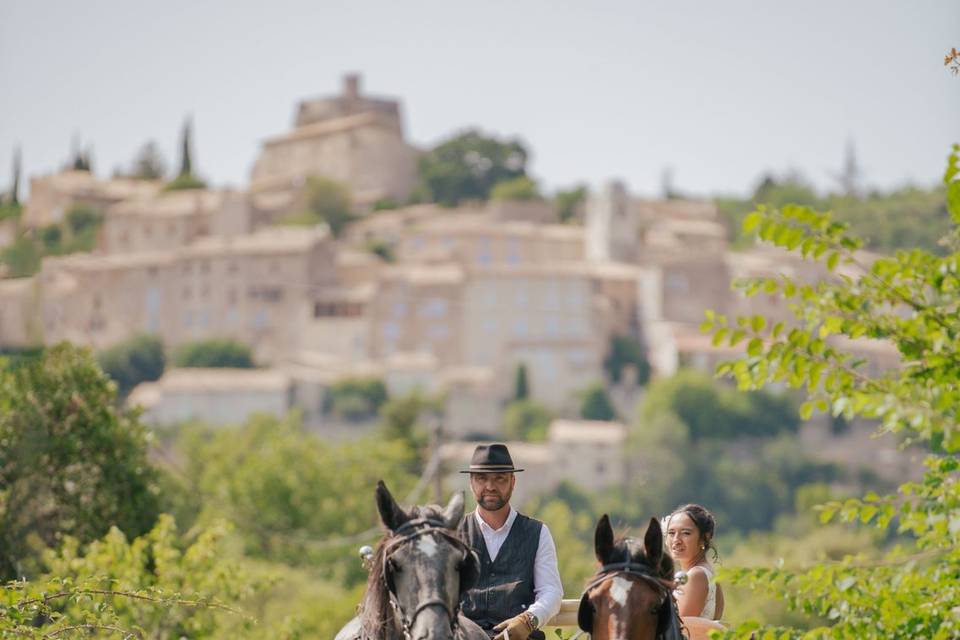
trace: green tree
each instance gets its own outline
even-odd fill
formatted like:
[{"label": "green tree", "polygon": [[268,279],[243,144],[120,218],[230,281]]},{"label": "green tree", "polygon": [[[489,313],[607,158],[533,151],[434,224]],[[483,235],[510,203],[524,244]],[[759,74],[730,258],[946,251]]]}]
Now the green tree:
[{"label": "green tree", "polygon": [[[960,413],[960,341],[960,145],[954,145],[944,177],[947,205],[954,225],[945,241],[952,253],[943,257],[917,249],[864,264],[858,251],[863,243],[830,215],[800,205],[758,210],[745,218],[743,231],[825,265],[831,273],[843,261],[860,275],[845,274],[813,285],[798,283],[786,276],[739,282],[746,294],[777,295],[790,302],[796,317],[792,322],[754,323],[749,318],[747,335],[734,334],[735,324],[716,314],[708,314],[703,329],[713,332],[715,342],[747,343],[746,356],[720,366],[717,372],[733,376],[741,388],[758,388],[773,382],[804,389],[809,399],[800,408],[805,417],[817,409],[850,418],[858,415],[878,421],[880,433],[891,433],[929,449],[923,480],[904,483],[894,495],[867,494],[863,498],[823,504],[820,520],[873,524],[885,533],[894,529],[905,541],[877,562],[863,562],[854,557],[815,565],[807,570],[731,570],[734,583],[781,595],[795,609],[830,620],[805,633],[789,629],[763,631],[778,637],[841,638],[955,638],[960,636],[960,619],[956,614],[960,596]],[[838,335],[848,340],[867,338],[888,342],[902,358],[901,367],[875,372],[830,338]],[[745,625],[727,636],[747,639],[757,625]]]},{"label": "green tree", "polygon": [[255,366],[251,350],[248,346],[230,339],[207,339],[184,344],[175,351],[174,361],[177,367],[208,368],[251,368]]},{"label": "green tree", "polygon": [[346,227],[355,217],[352,211],[352,200],[349,190],[345,185],[328,178],[317,176],[313,176],[308,179],[304,188],[304,194],[306,205],[305,211],[289,216],[282,221],[286,224],[307,225],[326,224],[335,238],[339,238]]},{"label": "green tree", "polygon": [[348,378],[335,382],[330,388],[328,398],[328,409],[337,416],[352,421],[358,421],[376,417],[381,407],[388,401],[388,394],[384,382],[378,378]]},{"label": "green tree", "polygon": [[18,238],[11,244],[0,250],[0,261],[8,267],[10,277],[26,277],[37,273],[40,269],[42,257],[42,253],[35,242],[31,237],[25,235]]},{"label": "green tree", "polygon": [[[166,173],[166,165],[162,154],[156,142],[150,140],[143,145],[138,151],[132,162],[132,166],[129,177],[147,180],[158,180],[163,178]],[[189,159],[189,148],[184,148],[183,153],[187,154],[187,166],[193,164]],[[184,162],[181,158],[181,176]],[[188,175],[192,172],[188,171]]]},{"label": "green tree", "polygon": [[97,353],[97,359],[104,372],[112,378],[117,385],[119,397],[124,398],[134,387],[142,382],[158,380],[164,372],[166,361],[162,340],[156,335],[141,334]]},{"label": "green tree", "polygon": [[513,400],[517,401],[529,399],[529,389],[527,368],[525,363],[520,363],[517,367],[515,373]]},{"label": "green tree", "polygon": [[133,537],[151,529],[158,514],[157,473],[146,457],[147,433],[134,414],[116,409],[113,388],[89,352],[63,343],[45,351],[41,357],[12,370],[0,371],[0,554],[0,578],[7,579],[36,574],[43,549],[57,546],[65,534],[86,543],[101,536],[114,525]]},{"label": "green tree", "polygon": [[504,410],[502,431],[506,438],[533,441],[542,441],[546,440],[548,429],[552,416],[548,409],[535,401],[524,399],[511,401]]},{"label": "green tree", "polygon": [[665,413],[676,415],[688,428],[691,440],[708,439],[728,440],[748,436],[772,436],[782,432],[792,433],[798,429],[799,423],[794,402],[789,395],[758,391],[747,394],[739,392],[728,385],[712,380],[709,376],[694,370],[683,370],[675,376],[652,383],[640,410],[641,420],[648,420],[653,416]]},{"label": "green tree", "polygon": [[610,339],[608,351],[603,363],[608,379],[614,384],[618,384],[621,380],[624,368],[630,366],[634,368],[637,383],[644,386],[650,378],[650,366],[646,357],[646,353],[641,343],[631,336],[613,335]]},{"label": "green tree", "polygon": [[55,255],[61,252],[61,245],[63,237],[63,233],[60,226],[55,224],[42,227],[38,230],[39,238],[45,253],[49,255]]},{"label": "green tree", "polygon": [[484,135],[474,129],[456,135],[435,147],[421,156],[419,162],[419,172],[422,190],[435,202],[448,206],[455,206],[463,200],[487,200],[493,187],[499,182],[525,176],[528,153],[524,145],[517,140],[503,140]]},{"label": "green tree", "polygon": [[186,118],[184,122],[181,135],[181,148],[180,169],[176,177],[165,186],[165,190],[170,191],[196,189],[201,189],[206,188],[206,183],[195,174],[193,169],[192,152],[192,127],[190,118]]},{"label": "green tree", "polygon": [[579,185],[571,189],[559,191],[555,194],[554,201],[557,209],[560,222],[565,223],[577,218],[582,212],[579,210],[582,208],[588,193],[588,188],[584,185]]},{"label": "green tree", "polygon": [[426,395],[417,389],[405,395],[392,398],[382,405],[380,411],[384,434],[388,440],[400,440],[408,444],[411,448],[416,449],[425,444],[426,438],[421,420],[428,415],[439,417],[443,409],[443,398]]},{"label": "green tree", "polygon": [[527,176],[518,176],[518,177],[501,181],[495,184],[491,190],[490,195],[490,199],[495,200],[538,200],[542,198],[536,182]]},{"label": "green tree", "polygon": [[10,204],[17,206],[20,204],[19,197],[19,191],[22,169],[22,161],[20,148],[18,147],[14,150],[13,169],[13,174],[12,183],[9,195]]},{"label": "green tree", "polygon": [[181,137],[181,154],[180,169],[177,176],[193,176],[192,149],[192,130],[190,118],[187,118],[184,122]]},{"label": "green tree", "polygon": [[415,477],[408,470],[417,461],[416,454],[403,440],[374,437],[334,445],[305,430],[295,415],[283,420],[259,415],[238,428],[221,428],[211,431],[184,431],[177,446],[186,460],[185,476],[193,495],[200,500],[198,522],[202,526],[223,518],[234,525],[247,555],[293,565],[311,565],[328,577],[341,579],[350,586],[365,578],[354,554],[357,545],[380,535],[372,494],[377,480],[383,478],[402,495],[414,486]]},{"label": "green tree", "polygon": [[190,543],[182,540],[171,517],[163,514],[153,529],[131,541],[115,526],[102,538],[83,548],[75,538],[67,538],[62,548],[48,556],[49,578],[80,585],[80,597],[64,599],[57,609],[57,625],[103,623],[113,627],[137,632],[135,637],[160,638],[223,638],[223,613],[244,618],[234,607],[236,602],[267,585],[252,581],[238,561],[227,557],[229,526],[217,521],[195,535]]},{"label": "green tree", "polygon": [[606,421],[614,420],[616,416],[615,410],[603,384],[601,382],[597,382],[586,388],[583,393],[580,408],[580,415],[583,419]]}]

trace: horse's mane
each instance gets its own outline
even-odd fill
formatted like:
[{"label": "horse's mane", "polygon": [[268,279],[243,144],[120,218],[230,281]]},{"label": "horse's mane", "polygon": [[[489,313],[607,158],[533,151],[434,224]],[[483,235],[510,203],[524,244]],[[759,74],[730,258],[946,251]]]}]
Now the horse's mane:
[{"label": "horse's mane", "polygon": [[[388,543],[394,539],[392,532],[387,532],[378,544],[372,559],[365,595],[360,607],[361,629],[361,638],[378,640],[400,636],[396,629],[384,572],[384,557]],[[413,506],[406,514],[412,519],[426,518],[443,520],[443,508],[437,505]]]}]

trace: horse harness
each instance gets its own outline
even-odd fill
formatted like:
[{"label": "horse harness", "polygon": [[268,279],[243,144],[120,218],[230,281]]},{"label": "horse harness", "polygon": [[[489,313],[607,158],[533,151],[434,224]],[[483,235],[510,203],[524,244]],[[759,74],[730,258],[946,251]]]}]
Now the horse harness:
[{"label": "horse harness", "polygon": [[460,586],[460,593],[469,588],[479,574],[479,561],[472,549],[463,542],[458,535],[451,533],[441,521],[428,518],[417,518],[408,521],[394,531],[394,538],[387,543],[383,555],[382,579],[391,605],[400,621],[405,639],[409,640],[412,636],[412,629],[418,615],[429,607],[441,607],[449,617],[452,635],[456,636],[458,631],[460,607],[460,596],[457,597],[457,603],[452,609],[444,599],[435,597],[419,603],[412,615],[408,619],[402,608],[396,595],[389,563],[393,554],[401,547],[425,535],[438,534],[444,537],[456,547],[464,552],[464,557],[458,567],[461,573]]},{"label": "horse harness", "polygon": [[656,636],[657,640],[679,640],[683,637],[680,631],[682,625],[672,593],[674,584],[672,580],[659,577],[653,574],[647,565],[628,561],[604,564],[584,590],[578,609],[578,625],[583,632],[592,633],[595,609],[590,599],[590,593],[601,584],[614,577],[624,575],[641,580],[653,588],[661,596],[658,603],[650,612],[658,617]]}]

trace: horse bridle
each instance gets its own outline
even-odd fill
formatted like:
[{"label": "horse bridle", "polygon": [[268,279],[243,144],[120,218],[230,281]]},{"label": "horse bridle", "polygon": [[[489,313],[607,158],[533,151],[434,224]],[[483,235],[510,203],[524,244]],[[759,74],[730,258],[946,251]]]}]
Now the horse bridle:
[{"label": "horse bridle", "polygon": [[[668,599],[673,598],[674,581],[654,575],[647,565],[628,561],[604,564],[584,590],[581,599],[580,609],[590,604],[589,598],[592,591],[606,581],[615,577],[624,575],[639,579],[653,588],[659,594],[659,602],[650,612],[655,615],[662,616],[662,608],[668,603]],[[675,607],[671,607],[675,617],[679,618]],[[658,619],[658,637],[661,632],[660,628],[661,624]],[[583,631],[590,633],[590,631],[581,627]],[[578,620],[581,614],[578,610]]]},{"label": "horse bridle", "polygon": [[440,598],[432,598],[418,604],[412,615],[408,619],[402,608],[392,586],[388,581],[388,564],[393,554],[402,546],[427,534],[440,534],[467,555],[471,553],[470,548],[456,535],[450,532],[441,520],[425,518],[416,518],[408,521],[394,531],[394,538],[388,542],[383,554],[382,578],[391,604],[401,624],[404,637],[409,640],[412,636],[412,629],[418,615],[429,607],[441,607],[448,615],[451,631],[455,637],[457,633],[461,599],[457,596],[457,604],[451,609],[448,603]]}]

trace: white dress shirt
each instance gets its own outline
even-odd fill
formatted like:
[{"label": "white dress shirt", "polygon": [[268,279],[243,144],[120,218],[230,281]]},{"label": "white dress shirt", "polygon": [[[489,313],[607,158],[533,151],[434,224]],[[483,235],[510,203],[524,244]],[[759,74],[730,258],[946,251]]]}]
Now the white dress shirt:
[{"label": "white dress shirt", "polygon": [[[560,610],[563,596],[563,590],[558,568],[558,562],[555,544],[547,524],[542,524],[534,565],[534,587],[535,601],[526,609],[536,615],[541,626],[556,615]],[[484,540],[491,562],[495,560],[515,521],[517,512],[511,508],[507,519],[502,527],[494,529],[484,521],[477,510],[475,516]]]}]

